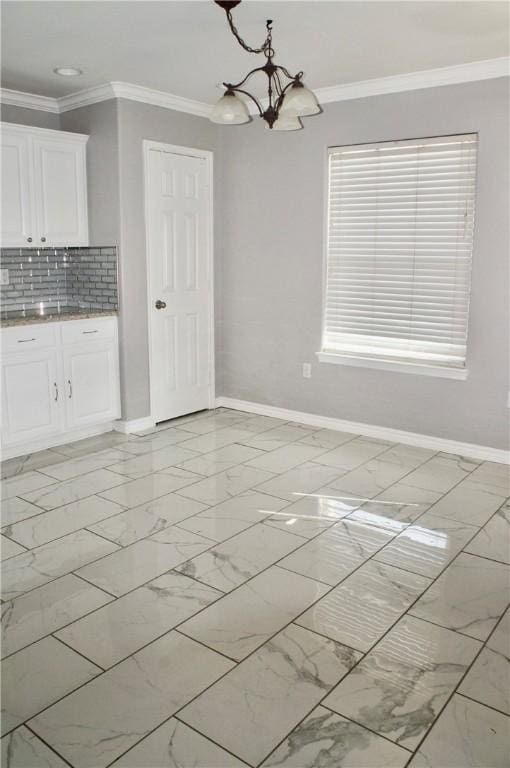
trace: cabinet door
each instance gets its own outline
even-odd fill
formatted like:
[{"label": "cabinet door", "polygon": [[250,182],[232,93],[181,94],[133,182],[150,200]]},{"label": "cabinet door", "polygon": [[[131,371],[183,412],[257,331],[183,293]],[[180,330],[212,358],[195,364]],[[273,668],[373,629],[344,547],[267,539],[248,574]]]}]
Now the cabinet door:
[{"label": "cabinet door", "polygon": [[61,401],[64,395],[59,384],[57,356],[55,351],[43,350],[39,352],[6,355],[2,363],[2,397],[3,401],[2,438],[4,445],[25,442],[59,432],[61,428]]},{"label": "cabinet door", "polygon": [[2,155],[1,188],[1,246],[6,247],[29,247],[34,240],[33,209],[31,194],[30,155],[30,141],[27,135],[10,130],[3,125],[1,140]]},{"label": "cabinet door", "polygon": [[33,147],[37,231],[34,238],[34,245],[45,246],[88,245],[87,201],[86,180],[85,144],[67,139],[33,137]]},{"label": "cabinet door", "polygon": [[118,418],[120,414],[117,346],[112,342],[94,343],[90,342],[70,348],[64,349],[64,373],[66,393],[67,427],[77,427]]}]

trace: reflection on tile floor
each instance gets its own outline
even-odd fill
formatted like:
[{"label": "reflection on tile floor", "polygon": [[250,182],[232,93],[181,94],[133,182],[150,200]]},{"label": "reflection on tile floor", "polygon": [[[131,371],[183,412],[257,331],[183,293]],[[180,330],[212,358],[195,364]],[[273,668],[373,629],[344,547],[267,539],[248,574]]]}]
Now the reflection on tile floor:
[{"label": "reflection on tile floor", "polygon": [[2,464],[2,765],[6,768],[129,768],[465,768],[508,768],[510,749],[510,524],[509,467],[220,408],[172,421],[138,435],[108,433]]}]

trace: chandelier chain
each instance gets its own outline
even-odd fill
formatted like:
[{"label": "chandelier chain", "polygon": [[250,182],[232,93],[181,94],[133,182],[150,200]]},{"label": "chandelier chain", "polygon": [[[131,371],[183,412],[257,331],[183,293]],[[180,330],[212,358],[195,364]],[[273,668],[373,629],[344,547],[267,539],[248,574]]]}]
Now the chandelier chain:
[{"label": "chandelier chain", "polygon": [[267,56],[272,56],[274,52],[271,46],[272,40],[272,21],[270,20],[266,21],[267,36],[261,47],[255,48],[250,47],[243,39],[240,35],[234,23],[231,10],[229,9],[225,12],[232,32],[242,47],[248,52],[257,54],[259,53],[263,53]]}]

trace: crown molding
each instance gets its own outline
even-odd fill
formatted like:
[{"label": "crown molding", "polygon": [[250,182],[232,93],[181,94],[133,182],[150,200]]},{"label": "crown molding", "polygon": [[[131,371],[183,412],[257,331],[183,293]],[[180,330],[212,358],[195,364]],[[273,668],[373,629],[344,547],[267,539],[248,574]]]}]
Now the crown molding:
[{"label": "crown molding", "polygon": [[[452,66],[372,79],[350,83],[313,89],[319,103],[324,104],[367,97],[441,86],[465,83],[510,76],[510,56],[495,59],[487,60]],[[250,115],[258,115],[258,111],[255,105],[250,101],[247,105]],[[264,108],[268,105],[265,98],[261,103]]]},{"label": "crown molding", "polygon": [[66,112],[74,109],[114,98],[122,98],[164,108],[196,115],[203,117],[208,117],[211,108],[208,104],[158,90],[123,82],[115,81],[93,88],[86,89],[57,99],[59,112]]},{"label": "crown molding", "polygon": [[208,117],[211,109],[211,105],[204,102],[186,98],[162,91],[122,82],[112,82],[111,84],[116,98],[123,98],[190,114],[203,117]]},{"label": "crown molding", "polygon": [[0,88],[0,103],[19,107],[54,113],[58,114],[60,110],[56,99],[51,97],[43,96],[4,88]]},{"label": "crown molding", "polygon": [[0,103],[59,114],[75,109],[115,98],[121,98],[208,118],[211,108],[209,104],[153,89],[128,83],[115,81],[98,86],[81,90],[65,96],[56,98],[42,96],[6,89],[0,89]]},{"label": "crown molding", "polygon": [[499,58],[409,73],[321,88],[313,90],[318,100],[322,104],[346,100],[413,90],[464,83],[510,76],[510,57]]},{"label": "crown molding", "polygon": [[[510,76],[510,57],[499,58],[392,76],[321,88],[314,90],[319,102],[323,104],[346,100],[440,86],[464,83]],[[0,103],[58,114],[114,98],[121,98],[208,118],[211,108],[209,104],[154,89],[123,82],[114,81],[95,87],[78,91],[63,97],[55,98],[6,89],[0,89]]]},{"label": "crown molding", "polygon": [[78,91],[56,99],[58,111],[62,113],[75,109],[108,100],[116,98],[112,83],[106,83],[102,85]]}]

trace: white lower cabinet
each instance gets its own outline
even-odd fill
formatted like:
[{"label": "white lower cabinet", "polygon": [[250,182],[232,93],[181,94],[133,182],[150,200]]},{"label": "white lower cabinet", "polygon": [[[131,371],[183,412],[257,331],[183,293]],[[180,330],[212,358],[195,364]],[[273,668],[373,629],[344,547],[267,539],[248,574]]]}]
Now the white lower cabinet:
[{"label": "white lower cabinet", "polygon": [[5,445],[17,442],[33,440],[57,433],[62,429],[62,411],[59,399],[62,395],[59,383],[57,356],[56,351],[42,350],[38,352],[24,352],[7,356],[3,361],[2,370],[3,409],[2,430],[3,441]]},{"label": "white lower cabinet", "polygon": [[112,421],[120,416],[117,322],[114,316],[56,323],[28,325],[2,329],[2,444],[5,454],[18,455],[79,437],[80,431]]},{"label": "white lower cabinet", "polygon": [[117,351],[111,342],[88,342],[78,347],[64,350],[64,372],[66,391],[66,421],[69,426],[78,427],[113,419],[118,416]]}]

